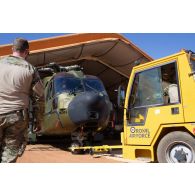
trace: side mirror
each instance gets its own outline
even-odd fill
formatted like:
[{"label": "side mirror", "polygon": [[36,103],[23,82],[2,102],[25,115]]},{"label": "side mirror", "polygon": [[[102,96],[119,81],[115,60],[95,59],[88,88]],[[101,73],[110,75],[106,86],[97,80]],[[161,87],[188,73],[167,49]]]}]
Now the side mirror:
[{"label": "side mirror", "polygon": [[125,97],[125,90],[124,86],[122,86],[120,85],[118,89],[117,103],[119,108],[123,108],[124,107]]}]

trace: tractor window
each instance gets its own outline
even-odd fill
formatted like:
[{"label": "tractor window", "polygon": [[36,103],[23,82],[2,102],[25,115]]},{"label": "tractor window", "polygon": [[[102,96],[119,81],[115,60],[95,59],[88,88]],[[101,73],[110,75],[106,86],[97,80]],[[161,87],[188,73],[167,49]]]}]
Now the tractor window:
[{"label": "tractor window", "polygon": [[162,104],[163,102],[162,90],[161,85],[161,81],[159,68],[156,68],[149,70],[136,74],[132,90],[132,93],[130,97],[130,103],[129,107],[131,108],[145,106],[153,105],[158,104]]},{"label": "tractor window", "polygon": [[195,60],[191,60],[193,71],[195,71]]},{"label": "tractor window", "polygon": [[161,72],[162,82],[162,86],[164,102],[165,106],[167,104],[172,104],[179,103],[179,100],[178,81],[176,69],[176,65],[174,62],[163,66],[161,66]]},{"label": "tractor window", "polygon": [[191,53],[190,58],[190,66],[192,73],[191,71],[190,76],[193,76],[194,81],[195,79],[195,53]]},{"label": "tractor window", "polygon": [[74,93],[78,92],[82,92],[84,91],[84,87],[83,87],[81,79],[74,78],[68,77],[60,77],[55,79],[55,89],[56,93],[68,92],[72,92]]},{"label": "tractor window", "polygon": [[[195,54],[192,54],[190,60],[193,73],[195,70]],[[194,75],[194,77],[195,77],[195,76]]]}]

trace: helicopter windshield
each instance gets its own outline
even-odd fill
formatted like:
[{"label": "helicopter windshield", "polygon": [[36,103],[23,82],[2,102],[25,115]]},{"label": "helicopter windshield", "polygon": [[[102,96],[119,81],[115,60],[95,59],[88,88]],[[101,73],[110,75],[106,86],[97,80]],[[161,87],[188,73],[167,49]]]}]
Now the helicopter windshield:
[{"label": "helicopter windshield", "polygon": [[84,90],[84,86],[83,88],[82,81],[80,79],[68,77],[60,77],[55,80],[55,87],[56,93],[69,92],[75,92],[73,93],[79,92],[83,92]]},{"label": "helicopter windshield", "polygon": [[81,79],[73,77],[59,77],[55,79],[55,93],[61,93],[65,92],[72,93],[78,93],[86,91],[90,91],[101,92],[106,95],[107,95],[107,93],[104,87],[102,82],[100,80],[96,79],[87,78]]},{"label": "helicopter windshield", "polygon": [[100,80],[96,79],[91,79],[87,78],[83,80],[86,92],[87,91],[93,91],[102,92],[106,93],[106,91],[103,85]]}]

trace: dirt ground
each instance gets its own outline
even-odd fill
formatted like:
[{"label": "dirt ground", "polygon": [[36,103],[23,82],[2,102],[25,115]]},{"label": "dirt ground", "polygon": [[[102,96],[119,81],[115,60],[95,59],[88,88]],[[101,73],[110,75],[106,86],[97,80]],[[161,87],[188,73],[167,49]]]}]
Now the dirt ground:
[{"label": "dirt ground", "polygon": [[23,156],[18,158],[17,163],[117,163],[124,162],[117,159],[114,159],[110,158],[108,154],[100,154],[90,155],[88,154],[74,155],[69,151],[63,149],[49,144],[37,144],[35,145],[28,145],[23,155],[21,155]]},{"label": "dirt ground", "polygon": [[[70,145],[67,140],[57,138],[53,137],[48,139],[48,137],[41,137],[37,142],[36,144],[28,144],[22,156],[17,159],[17,163],[141,163],[150,162],[150,160],[146,159],[140,159],[134,160],[124,159],[122,156],[122,149],[112,150],[111,154],[105,153],[95,153],[93,156],[88,153],[76,155],[72,154],[68,149]],[[120,139],[118,138],[121,138],[116,136],[113,138],[109,138],[102,141],[101,143],[99,142],[93,143],[97,146],[98,145],[121,145]]]}]

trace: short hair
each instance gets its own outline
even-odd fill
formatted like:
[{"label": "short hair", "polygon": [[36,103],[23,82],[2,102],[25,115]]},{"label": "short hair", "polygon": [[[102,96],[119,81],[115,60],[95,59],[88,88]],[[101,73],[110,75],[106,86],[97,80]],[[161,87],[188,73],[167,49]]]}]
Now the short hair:
[{"label": "short hair", "polygon": [[16,38],[13,43],[13,51],[16,51],[23,52],[27,49],[29,49],[29,44],[27,40],[22,38]]}]

